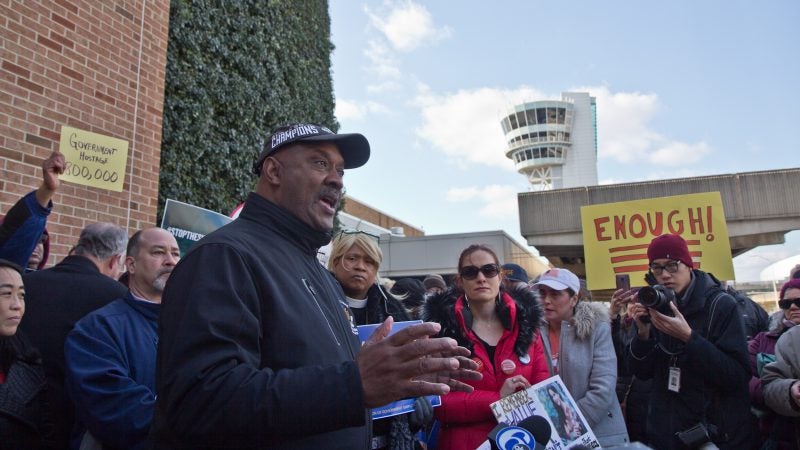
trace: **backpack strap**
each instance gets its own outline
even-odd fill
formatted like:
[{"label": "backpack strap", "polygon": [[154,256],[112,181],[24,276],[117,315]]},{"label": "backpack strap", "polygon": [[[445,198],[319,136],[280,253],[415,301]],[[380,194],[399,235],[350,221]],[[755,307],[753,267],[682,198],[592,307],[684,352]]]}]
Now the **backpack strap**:
[{"label": "backpack strap", "polygon": [[708,337],[710,335],[710,331],[713,321],[718,303],[719,300],[722,296],[728,294],[724,291],[719,290],[713,298],[707,308],[708,313],[706,321],[706,330],[705,337]]}]

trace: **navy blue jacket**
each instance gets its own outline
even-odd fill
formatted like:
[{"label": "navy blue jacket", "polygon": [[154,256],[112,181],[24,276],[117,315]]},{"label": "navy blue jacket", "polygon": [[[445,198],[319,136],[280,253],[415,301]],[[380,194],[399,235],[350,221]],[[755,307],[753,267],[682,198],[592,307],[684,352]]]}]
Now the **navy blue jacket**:
[{"label": "navy blue jacket", "polygon": [[32,191],[19,200],[7,213],[0,224],[0,258],[14,262],[21,267],[27,267],[28,261],[45,228],[48,217],[52,209],[52,200],[45,209],[38,202],[35,195],[37,191]]},{"label": "navy blue jacket", "polygon": [[116,300],[81,319],[67,337],[64,348],[66,364],[66,389],[75,406],[76,424],[73,434],[73,448],[77,448],[86,429],[100,442],[109,447],[135,449],[146,448],[145,443],[152,420],[155,401],[155,375],[156,353],[158,341],[157,329],[160,304],[135,299],[129,292],[125,298]]}]

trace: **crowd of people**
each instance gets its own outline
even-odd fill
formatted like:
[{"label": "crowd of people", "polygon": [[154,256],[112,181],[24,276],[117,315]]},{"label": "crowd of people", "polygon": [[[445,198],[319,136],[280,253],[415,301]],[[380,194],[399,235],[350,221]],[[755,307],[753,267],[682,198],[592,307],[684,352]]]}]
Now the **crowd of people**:
[{"label": "crowd of people", "polygon": [[[490,404],[558,375],[564,384],[548,384],[541,401],[565,447],[591,429],[602,448],[615,448],[635,441],[655,449],[797,449],[800,437],[800,276],[798,267],[780,291],[779,310],[771,319],[756,303],[696,267],[685,241],[678,235],[656,236],[648,245],[647,287],[615,289],[608,304],[593,301],[584,281],[566,268],[551,268],[532,280],[520,265],[500,261],[493,248],[479,243],[466,247],[455,261],[456,275],[401,279],[386,287],[378,281],[383,258],[378,237],[362,231],[332,232],[336,207],[342,198],[344,170],[364,166],[370,155],[369,143],[361,134],[338,134],[315,124],[293,124],[275,130],[252,167],[259,180],[237,220],[205,237],[182,256],[173,235],[158,227],[129,232],[113,223],[89,223],[64,259],[48,269],[49,239],[46,226],[65,161],[57,151],[42,164],[42,185],[8,210],[0,227],[0,449],[88,449],[207,448],[475,449],[482,445],[497,423]],[[406,399],[411,403],[402,413],[373,419],[370,409]],[[318,249],[333,240],[326,268],[317,259]],[[359,326],[377,327],[363,343],[359,340]],[[416,321],[400,329],[394,323]]]}]

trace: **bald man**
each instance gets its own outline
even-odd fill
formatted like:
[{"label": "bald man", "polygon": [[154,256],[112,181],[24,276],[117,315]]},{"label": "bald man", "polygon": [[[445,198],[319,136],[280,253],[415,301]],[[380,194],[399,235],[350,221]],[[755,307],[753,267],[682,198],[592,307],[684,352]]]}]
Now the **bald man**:
[{"label": "bald man", "polygon": [[155,366],[158,338],[157,332],[161,298],[168,279],[181,256],[175,237],[161,228],[150,228],[135,233],[128,242],[126,264],[129,277],[129,290],[126,296],[116,300],[81,319],[67,337],[65,345],[65,355],[67,366],[66,387],[75,404],[77,426],[71,439],[73,449],[93,441],[105,447],[136,449],[145,448],[156,398],[155,383]]}]

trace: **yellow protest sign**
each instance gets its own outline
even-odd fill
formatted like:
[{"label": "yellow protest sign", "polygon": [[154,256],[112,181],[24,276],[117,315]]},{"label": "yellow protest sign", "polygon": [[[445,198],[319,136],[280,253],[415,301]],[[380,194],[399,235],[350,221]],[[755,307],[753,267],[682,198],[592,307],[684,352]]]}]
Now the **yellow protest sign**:
[{"label": "yellow protest sign", "polygon": [[719,280],[732,280],[734,276],[729,239],[720,192],[701,193],[586,206],[581,208],[582,229],[588,288],[594,290],[616,288],[615,274],[629,274],[631,286],[645,286],[644,277],[648,269],[647,246],[653,238],[663,234],[679,234],[686,240],[694,263],[694,267],[714,274]]},{"label": "yellow protest sign", "polygon": [[66,162],[66,168],[60,179],[78,184],[106,189],[121,192],[123,188],[128,149],[128,142],[123,140],[62,125],[60,140],[60,152],[64,154]]}]

